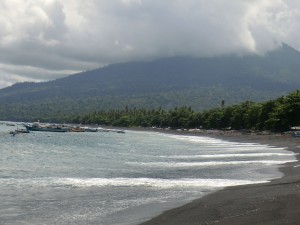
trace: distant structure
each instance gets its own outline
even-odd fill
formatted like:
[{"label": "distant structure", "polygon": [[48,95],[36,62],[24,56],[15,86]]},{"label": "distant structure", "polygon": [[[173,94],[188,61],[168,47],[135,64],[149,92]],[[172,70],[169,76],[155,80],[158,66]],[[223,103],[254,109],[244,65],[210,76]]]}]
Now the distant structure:
[{"label": "distant structure", "polygon": [[222,109],[225,105],[225,100],[222,100],[221,105]]}]

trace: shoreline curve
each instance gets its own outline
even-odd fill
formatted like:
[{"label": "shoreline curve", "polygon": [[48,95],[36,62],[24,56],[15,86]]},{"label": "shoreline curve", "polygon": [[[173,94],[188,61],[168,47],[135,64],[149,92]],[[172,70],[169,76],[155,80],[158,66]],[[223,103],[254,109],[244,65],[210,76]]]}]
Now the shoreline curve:
[{"label": "shoreline curve", "polygon": [[248,134],[244,135],[239,132],[234,133],[226,132],[202,133],[192,133],[173,131],[157,131],[159,132],[175,134],[205,136],[230,141],[265,144],[277,147],[285,147],[289,151],[296,153],[297,161],[288,163],[281,165],[279,169],[283,174],[282,178],[274,179],[267,183],[245,185],[229,187],[207,195],[201,198],[184,205],[164,212],[158,216],[140,224],[141,225],[207,225],[211,224],[234,225],[243,225],[247,224],[256,225],[285,225],[283,224],[295,225],[300,224],[300,153],[300,138],[296,138],[285,134],[270,134],[266,135]]}]

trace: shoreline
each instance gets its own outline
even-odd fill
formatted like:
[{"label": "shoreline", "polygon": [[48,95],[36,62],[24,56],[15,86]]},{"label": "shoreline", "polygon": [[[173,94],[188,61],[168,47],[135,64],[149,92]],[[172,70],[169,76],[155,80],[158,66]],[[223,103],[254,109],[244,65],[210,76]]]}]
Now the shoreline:
[{"label": "shoreline", "polygon": [[227,132],[200,133],[142,129],[132,129],[135,130],[152,131],[177,135],[183,135],[202,136],[220,139],[228,141],[264,144],[276,147],[283,147],[292,152],[297,153],[296,157],[297,161],[284,164],[279,166],[279,171],[283,173],[282,177],[263,184],[253,184],[228,187],[195,200],[187,204],[164,212],[158,216],[140,224],[141,225],[202,225],[214,224],[231,225],[260,224],[269,225],[274,224],[278,225],[287,224],[293,225],[300,224],[299,218],[300,214],[300,138],[292,137],[291,135],[271,134],[264,135],[235,133]]}]

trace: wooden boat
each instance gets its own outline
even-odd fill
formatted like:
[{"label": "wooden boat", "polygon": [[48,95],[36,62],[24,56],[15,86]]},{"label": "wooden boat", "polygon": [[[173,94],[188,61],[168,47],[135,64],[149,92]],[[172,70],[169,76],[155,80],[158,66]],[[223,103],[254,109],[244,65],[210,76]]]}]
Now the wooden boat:
[{"label": "wooden boat", "polygon": [[293,137],[300,137],[300,131],[295,131],[297,132],[293,132],[293,135],[292,133]]},{"label": "wooden boat", "polygon": [[41,125],[37,123],[33,123],[32,125],[24,125],[27,130],[30,131],[36,131],[53,132],[67,132],[71,130],[67,127],[64,127],[60,125]]}]

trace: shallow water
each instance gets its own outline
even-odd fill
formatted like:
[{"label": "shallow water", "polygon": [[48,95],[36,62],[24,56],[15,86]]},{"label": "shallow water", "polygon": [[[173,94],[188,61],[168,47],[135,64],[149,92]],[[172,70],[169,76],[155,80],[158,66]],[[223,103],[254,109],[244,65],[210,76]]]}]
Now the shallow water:
[{"label": "shallow water", "polygon": [[33,132],[29,134],[20,134],[13,137],[7,133],[12,127],[0,126],[0,225],[14,225],[87,224],[107,225],[114,224],[135,224],[152,217],[166,209],[174,207],[211,192],[227,186],[265,182],[283,175],[278,171],[278,165],[295,160],[295,154],[281,148],[249,143],[238,143],[203,137],[170,135],[152,132],[142,132],[128,131],[124,134],[112,133],[59,133]]}]

